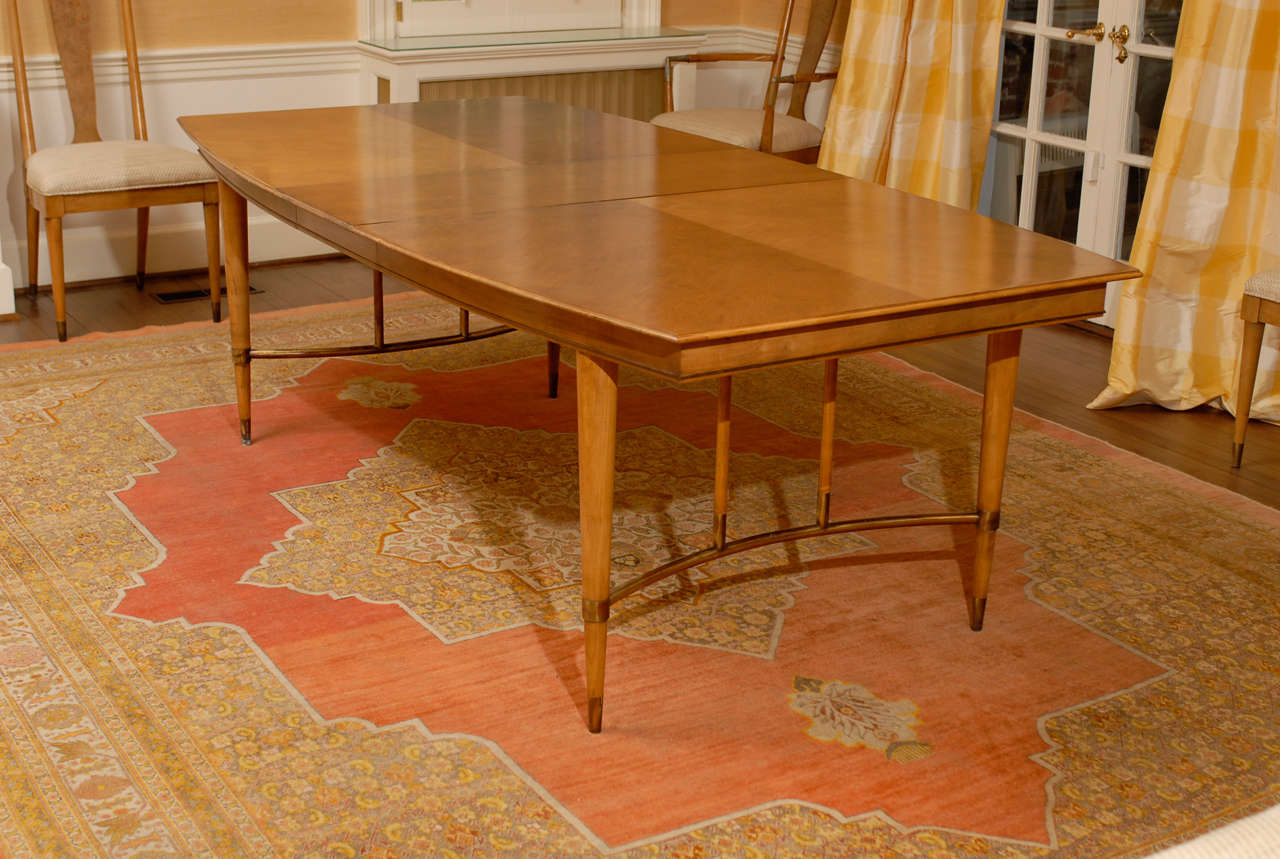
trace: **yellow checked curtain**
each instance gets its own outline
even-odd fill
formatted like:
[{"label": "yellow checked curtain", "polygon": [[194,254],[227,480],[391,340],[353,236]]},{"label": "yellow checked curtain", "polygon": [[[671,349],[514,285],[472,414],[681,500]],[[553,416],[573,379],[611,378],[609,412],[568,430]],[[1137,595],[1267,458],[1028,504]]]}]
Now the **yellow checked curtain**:
[{"label": "yellow checked curtain", "polygon": [[829,113],[818,166],[969,209],[977,205],[994,108],[1004,0],[852,0],[840,69]]},{"label": "yellow checked curtain", "polygon": [[[1184,3],[1168,94],[1143,208],[1138,222],[1131,261],[1147,275],[1123,286],[1118,307],[1108,387],[1090,406],[1100,408],[1148,400],[1173,409],[1186,409],[1220,398],[1232,411],[1241,331],[1239,309],[1244,281],[1257,271],[1280,266],[1280,5],[1272,0],[1188,0]],[[1277,377],[1276,331],[1269,329],[1254,396],[1252,416],[1280,423],[1280,381]]]}]

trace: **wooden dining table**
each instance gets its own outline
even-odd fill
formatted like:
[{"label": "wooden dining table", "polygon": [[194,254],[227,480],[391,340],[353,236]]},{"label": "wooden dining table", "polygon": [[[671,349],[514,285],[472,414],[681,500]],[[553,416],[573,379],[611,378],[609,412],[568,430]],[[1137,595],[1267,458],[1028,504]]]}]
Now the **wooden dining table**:
[{"label": "wooden dining table", "polygon": [[[961,566],[969,625],[981,629],[999,515],[1022,328],[1098,316],[1107,283],[1140,274],[1128,265],[974,213],[794,162],[602,113],[520,97],[183,117],[180,122],[219,177],[231,341],[242,441],[251,441],[250,365],[254,359],[303,355],[350,355],[458,343],[518,328],[547,340],[554,368],[560,345],[576,350],[583,620],[588,730],[602,727],[607,627],[612,605],[669,575],[723,556],[783,541],[878,528],[964,525],[976,529],[974,562]],[[923,341],[980,334],[988,337],[977,491],[972,510],[835,521],[830,518],[838,357]],[[629,365],[676,382],[719,379],[711,547],[621,582],[612,582],[610,565],[619,365]],[[734,373],[800,362],[826,363],[818,458],[818,494],[812,523],[728,539],[730,406]],[[253,348],[249,309],[247,200],[370,267],[374,273],[375,342],[307,351]],[[459,332],[392,344],[382,336],[381,277],[385,272],[460,307]],[[471,312],[494,322],[472,329]]]}]

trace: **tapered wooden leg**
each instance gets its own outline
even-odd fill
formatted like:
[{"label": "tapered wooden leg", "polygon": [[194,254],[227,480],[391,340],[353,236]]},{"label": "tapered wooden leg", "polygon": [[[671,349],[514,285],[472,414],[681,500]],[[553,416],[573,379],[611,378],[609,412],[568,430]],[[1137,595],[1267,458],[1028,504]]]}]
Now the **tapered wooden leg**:
[{"label": "tapered wooden leg", "polygon": [[558,396],[559,373],[561,352],[560,344],[548,341],[547,348],[548,397],[554,399]]},{"label": "tapered wooden leg", "polygon": [[231,187],[220,181],[218,189],[219,202],[226,259],[226,274],[231,343],[233,357],[238,410],[242,443],[251,444],[251,405],[249,287],[247,271],[248,257],[247,207],[245,199]]},{"label": "tapered wooden leg", "polygon": [[1022,332],[1018,330],[989,335],[987,351],[977,499],[978,525],[971,580],[967,589],[970,627],[975,631],[982,629],[999,516],[1011,423]]},{"label": "tapered wooden leg", "polygon": [[39,258],[38,254],[41,218],[39,212],[33,207],[27,205],[27,241],[28,283],[29,295],[33,298],[37,295],[38,287],[38,276]]},{"label": "tapered wooden leg", "polygon": [[822,419],[820,441],[818,503],[817,521],[820,526],[825,528],[829,523],[834,451],[834,437],[838,372],[838,359],[830,359],[825,363]]},{"label": "tapered wooden leg", "polygon": [[136,287],[140,292],[144,287],[146,264],[146,259],[149,231],[150,209],[146,207],[139,207],[136,212],[136,250],[135,281]]},{"label": "tapered wooden leg", "polygon": [[729,487],[730,442],[732,394],[732,376],[724,376],[719,378],[717,410],[713,508],[714,516],[714,544],[717,549],[724,549],[727,539],[727,519]]},{"label": "tapered wooden leg", "polygon": [[1242,345],[1239,363],[1239,376],[1236,399],[1236,409],[1232,458],[1232,466],[1237,468],[1241,465],[1245,439],[1265,326],[1263,322],[1246,320],[1244,324]]},{"label": "tapered wooden leg", "polygon": [[610,581],[611,531],[613,506],[617,403],[617,365],[579,352],[577,358],[580,513],[582,545],[582,589],[589,732],[601,732]]},{"label": "tapered wooden leg", "polygon": [[217,202],[206,202],[203,206],[210,296],[212,321],[216,323],[221,321],[221,288],[219,218]]},{"label": "tapered wooden leg", "polygon": [[44,219],[48,242],[57,335],[59,341],[67,341],[66,307],[66,290],[64,272],[62,220],[56,216]]}]

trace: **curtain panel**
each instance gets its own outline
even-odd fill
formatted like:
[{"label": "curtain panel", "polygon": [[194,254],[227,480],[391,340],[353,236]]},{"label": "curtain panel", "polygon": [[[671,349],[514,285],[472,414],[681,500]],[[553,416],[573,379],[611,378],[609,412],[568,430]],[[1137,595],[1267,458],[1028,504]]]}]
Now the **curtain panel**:
[{"label": "curtain panel", "polygon": [[[1119,298],[1108,386],[1090,406],[1100,409],[1135,402],[1153,402],[1170,409],[1186,409],[1217,400],[1233,411],[1242,327],[1239,312],[1244,281],[1259,271],[1280,266],[1280,3],[1251,0],[1185,0],[1170,83],[1146,194],[1130,259],[1146,276],[1124,283]],[[1277,332],[1269,326],[1254,393],[1253,416],[1280,423],[1280,379],[1277,375]]]},{"label": "curtain panel", "polygon": [[966,208],[976,208],[993,116],[1004,0],[852,0],[839,75],[836,82],[819,160],[820,167]]}]

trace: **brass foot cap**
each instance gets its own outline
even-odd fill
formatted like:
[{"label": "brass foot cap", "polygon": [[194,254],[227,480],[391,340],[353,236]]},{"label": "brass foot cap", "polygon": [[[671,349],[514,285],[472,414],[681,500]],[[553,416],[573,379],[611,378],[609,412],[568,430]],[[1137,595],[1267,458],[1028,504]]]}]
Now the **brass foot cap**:
[{"label": "brass foot cap", "polygon": [[971,630],[976,631],[982,631],[986,605],[986,598],[972,598],[969,603],[969,617]]},{"label": "brass foot cap", "polygon": [[1237,468],[1241,467],[1244,446],[1243,443],[1233,443],[1232,450],[1232,467]]},{"label": "brass foot cap", "polygon": [[588,728],[591,733],[600,733],[602,730],[602,714],[603,702],[602,697],[593,697],[588,699]]},{"label": "brass foot cap", "polygon": [[67,323],[64,321],[57,321],[57,339],[62,342],[67,341]]}]

